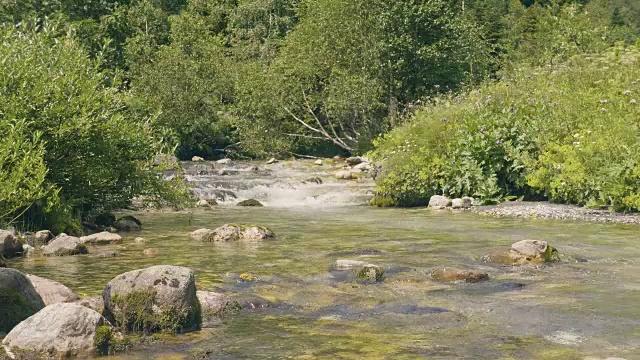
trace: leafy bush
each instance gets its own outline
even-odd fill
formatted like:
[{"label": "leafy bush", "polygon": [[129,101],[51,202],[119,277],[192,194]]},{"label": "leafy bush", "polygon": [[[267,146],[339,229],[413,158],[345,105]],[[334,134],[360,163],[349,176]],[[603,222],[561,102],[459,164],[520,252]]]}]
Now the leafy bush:
[{"label": "leafy bush", "polygon": [[[149,169],[150,160],[160,146],[154,135],[152,119],[136,117],[126,107],[126,95],[103,86],[103,75],[99,70],[100,60],[91,60],[80,46],[71,38],[64,36],[53,26],[30,28],[26,22],[23,28],[0,28],[0,57],[3,61],[3,70],[0,74],[0,105],[1,133],[11,140],[0,145],[0,152],[8,152],[0,161],[3,192],[8,190],[9,194],[2,202],[3,220],[22,214],[21,221],[38,225],[43,223],[78,222],[79,217],[127,206],[132,198],[139,195],[152,195],[163,196],[167,190],[154,172]],[[64,230],[65,224],[59,224],[58,230]]]},{"label": "leafy bush", "polygon": [[617,47],[602,55],[575,57],[562,64],[540,68],[526,66],[514,69],[510,76],[460,96],[439,98],[417,111],[411,121],[376,142],[377,148],[371,156],[383,162],[384,170],[377,180],[379,199],[385,199],[386,204],[409,206],[426,204],[431,195],[444,193],[453,196],[473,195],[489,202],[508,197],[536,198],[543,197],[553,201],[592,206],[609,206],[617,210],[640,211],[640,107],[640,50]]}]

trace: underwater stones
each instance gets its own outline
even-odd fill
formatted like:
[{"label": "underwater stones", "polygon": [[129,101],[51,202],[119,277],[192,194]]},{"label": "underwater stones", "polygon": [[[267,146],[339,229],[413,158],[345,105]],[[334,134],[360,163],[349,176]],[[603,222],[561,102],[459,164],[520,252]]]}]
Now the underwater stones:
[{"label": "underwater stones", "polygon": [[0,230],[0,254],[6,258],[11,258],[22,252],[22,242],[10,231],[4,230]]},{"label": "underwater stones", "polygon": [[134,243],[145,243],[146,241],[147,240],[143,237],[137,237],[135,238],[134,239]]},{"label": "underwater stones", "polygon": [[131,215],[127,215],[119,218],[111,225],[119,231],[123,231],[127,232],[132,231],[140,231],[142,228],[142,223],[138,219]]},{"label": "underwater stones", "polygon": [[56,303],[48,306],[19,324],[3,339],[3,345],[12,352],[16,353],[45,356],[56,358],[79,356],[87,356],[95,354],[97,350],[95,345],[96,331],[99,327],[106,325],[110,327],[108,321],[95,311],[77,304],[67,303]]},{"label": "underwater stones", "polygon": [[557,250],[551,246],[546,241],[536,240],[523,240],[513,244],[509,250],[500,250],[484,257],[485,261],[502,264],[506,264],[517,265],[533,263],[543,263],[560,261]]},{"label": "underwater stones", "polygon": [[181,332],[199,329],[201,321],[200,304],[196,295],[195,279],[192,271],[188,268],[175,266],[160,265],[132,271],[119,275],[110,281],[103,290],[104,310],[105,316],[112,321],[114,325],[133,331],[154,332],[158,331]]},{"label": "underwater stones", "polygon": [[195,231],[190,234],[191,238],[195,240],[210,242],[220,242],[246,240],[252,241],[263,240],[275,237],[275,234],[267,228],[263,227],[248,225],[226,224],[214,230],[208,229],[200,229]]},{"label": "underwater stones", "polygon": [[143,250],[143,254],[146,256],[155,256],[160,254],[160,250],[156,248],[147,248]]},{"label": "underwater stones", "polygon": [[58,282],[33,275],[26,275],[31,282],[35,290],[42,299],[45,306],[58,303],[76,302],[79,298],[73,291],[64,285]]},{"label": "underwater stones", "polygon": [[203,162],[204,160],[205,159],[199,156],[193,156],[191,160],[193,162]]},{"label": "underwater stones", "polygon": [[41,297],[36,291],[30,280],[18,270],[5,268],[0,268],[0,333],[6,333],[19,323],[43,308],[45,306]]},{"label": "underwater stones", "polygon": [[278,162],[278,160],[274,158],[270,158],[270,159],[266,161],[266,164],[273,164]]},{"label": "underwater stones", "polygon": [[239,202],[236,204],[237,206],[254,207],[260,207],[265,206],[257,200],[253,199],[247,199],[249,200],[244,200]]},{"label": "underwater stones", "polygon": [[35,245],[46,245],[50,240],[54,238],[53,234],[48,230],[46,230],[36,231],[34,239]]},{"label": "underwater stones", "polygon": [[121,242],[123,238],[119,235],[106,231],[86,236],[80,237],[80,241],[85,244],[90,243],[88,244],[97,245],[116,244]]},{"label": "underwater stones", "polygon": [[215,162],[218,164],[227,164],[231,163],[231,159],[227,158],[222,159],[218,160]]},{"label": "underwater stones", "polygon": [[350,166],[354,166],[359,164],[363,162],[363,160],[359,157],[349,157],[344,161]]},{"label": "underwater stones", "polygon": [[471,270],[465,270],[457,268],[449,267],[445,267],[434,270],[431,275],[435,279],[439,281],[452,282],[462,281],[469,283],[474,283],[484,281],[489,279],[489,274]]},{"label": "underwater stones", "polygon": [[79,238],[65,235],[66,236],[59,236],[50,242],[46,245],[42,247],[43,253],[46,256],[66,256],[82,254],[87,254],[88,252],[86,245],[82,242]]},{"label": "underwater stones", "polygon": [[433,208],[436,209],[443,209],[447,207],[451,206],[452,202],[450,199],[444,196],[440,195],[433,195],[430,199],[428,205],[428,206]]}]

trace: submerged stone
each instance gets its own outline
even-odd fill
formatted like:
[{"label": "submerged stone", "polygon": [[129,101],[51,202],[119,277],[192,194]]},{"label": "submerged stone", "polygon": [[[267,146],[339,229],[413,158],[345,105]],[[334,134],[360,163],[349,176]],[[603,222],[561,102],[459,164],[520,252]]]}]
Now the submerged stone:
[{"label": "submerged stone", "polygon": [[232,300],[225,294],[207,291],[197,291],[196,294],[201,306],[202,316],[202,327],[206,328],[216,324],[224,317],[235,313],[241,309],[240,304],[236,301]]},{"label": "submerged stone", "polygon": [[440,281],[451,282],[461,281],[469,283],[474,283],[490,279],[488,275],[489,274],[471,270],[465,270],[457,268],[449,267],[445,267],[437,269],[432,272],[432,277],[435,279]]},{"label": "submerged stone", "polygon": [[120,218],[115,221],[112,226],[119,231],[140,231],[142,228],[142,223],[138,219],[131,215],[127,215]]},{"label": "submerged stone", "polygon": [[95,245],[99,245],[116,244],[121,242],[123,238],[119,235],[105,231],[98,233],[81,237],[80,236],[80,241],[85,244],[87,243]]},{"label": "submerged stone", "polygon": [[370,264],[368,264],[356,271],[356,278],[361,281],[373,283],[382,281],[384,277],[384,269],[378,266]]},{"label": "submerged stone", "polygon": [[257,241],[264,240],[275,237],[275,234],[268,228],[259,226],[249,225],[226,224],[214,230],[208,229],[200,229],[193,232],[190,235],[192,239],[201,241],[212,242],[241,241]]}]

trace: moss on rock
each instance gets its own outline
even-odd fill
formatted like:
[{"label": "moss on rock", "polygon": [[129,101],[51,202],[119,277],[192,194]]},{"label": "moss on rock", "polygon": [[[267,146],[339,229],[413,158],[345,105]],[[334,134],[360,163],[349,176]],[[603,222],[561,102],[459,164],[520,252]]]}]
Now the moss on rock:
[{"label": "moss on rock", "polygon": [[382,281],[384,277],[384,271],[381,267],[373,265],[366,265],[356,271],[356,278],[361,281],[369,283],[373,283]]},{"label": "moss on rock", "polygon": [[18,291],[11,289],[0,289],[0,333],[8,333],[11,329],[24,320],[37,312],[38,309],[32,304]]}]

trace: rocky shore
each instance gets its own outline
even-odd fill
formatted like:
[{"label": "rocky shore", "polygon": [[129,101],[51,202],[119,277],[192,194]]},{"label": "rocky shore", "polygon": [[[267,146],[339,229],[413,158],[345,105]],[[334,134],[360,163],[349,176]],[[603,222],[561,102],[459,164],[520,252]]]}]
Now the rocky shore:
[{"label": "rocky shore", "polygon": [[516,201],[514,202],[506,202],[493,206],[485,206],[475,207],[472,211],[481,215],[497,217],[514,218],[539,219],[570,220],[603,223],[634,224],[640,224],[640,214],[616,213],[608,210],[590,209],[572,205],[560,204],[556,204],[545,202],[528,202]]}]

